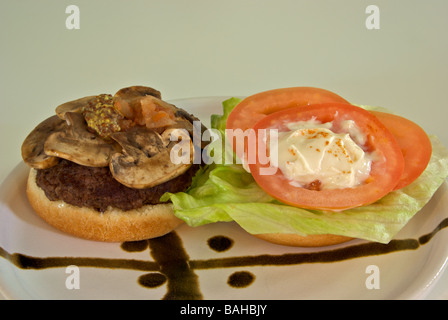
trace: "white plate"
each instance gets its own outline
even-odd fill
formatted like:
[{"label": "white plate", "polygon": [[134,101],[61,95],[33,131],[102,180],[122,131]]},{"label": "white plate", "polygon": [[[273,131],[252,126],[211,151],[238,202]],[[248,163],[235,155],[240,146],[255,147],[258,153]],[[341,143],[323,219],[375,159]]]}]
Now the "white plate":
[{"label": "white plate", "polygon": [[[153,299],[176,298],[231,299],[420,299],[428,295],[444,271],[448,258],[448,231],[445,227],[448,223],[448,187],[446,181],[427,206],[413,218],[390,245],[375,245],[375,249],[392,249],[391,253],[379,253],[371,255],[373,251],[365,241],[357,240],[341,245],[316,249],[293,248],[274,245],[252,237],[233,223],[218,223],[192,229],[184,224],[168,237],[132,246],[136,251],[132,251],[118,243],[102,243],[78,239],[54,229],[41,220],[29,206],[25,193],[25,186],[28,169],[22,162],[6,179],[0,189],[0,296],[7,299]],[[207,97],[172,101],[177,105],[195,114],[208,125],[210,113],[221,113],[221,102],[228,97]],[[443,222],[442,228],[426,243],[418,242],[421,237],[434,231]],[[217,243],[225,251],[218,251],[208,241],[216,236],[222,236]],[[403,250],[402,245],[415,245],[413,249]],[[157,260],[152,256],[158,252],[163,252]],[[370,283],[377,284],[378,288],[368,288]],[[73,285],[79,284],[79,288],[68,289]],[[326,259],[335,260],[331,262],[321,262]],[[70,269],[71,264],[79,269]],[[165,266],[161,272],[159,264]],[[78,276],[79,282],[72,282]]]}]

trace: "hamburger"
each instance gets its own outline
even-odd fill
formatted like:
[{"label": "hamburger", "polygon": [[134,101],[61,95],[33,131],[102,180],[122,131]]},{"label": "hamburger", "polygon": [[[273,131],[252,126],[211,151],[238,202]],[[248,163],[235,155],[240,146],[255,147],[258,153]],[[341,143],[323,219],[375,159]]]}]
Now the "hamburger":
[{"label": "hamburger", "polygon": [[[222,159],[210,164],[194,178],[193,187],[185,192],[165,194],[161,199],[172,201],[176,216],[192,227],[218,222],[235,222],[253,236],[280,245],[307,247],[316,247],[340,244],[356,238],[386,244],[422,209],[448,177],[448,151],[436,137],[428,135],[415,123],[381,108],[353,105],[338,95],[325,89],[306,87],[293,87],[265,91],[242,99],[231,98],[223,102],[223,113],[211,116],[211,128],[217,131],[217,139],[208,144],[208,153],[222,155]],[[277,135],[277,144],[271,144],[270,129]]]},{"label": "hamburger", "polygon": [[[111,242],[135,241],[162,236],[177,228],[183,221],[174,216],[171,202],[160,202],[160,197],[166,192],[183,192],[189,188],[193,177],[201,165],[192,161],[172,162],[170,156],[186,134],[193,135],[193,122],[199,120],[184,110],[162,100],[161,93],[153,88],[142,86],[133,86],[121,89],[114,94],[103,94],[81,98],[58,106],[54,115],[41,122],[24,140],[21,150],[23,160],[30,168],[26,190],[28,199],[35,212],[49,224],[62,231],[84,239]],[[190,159],[193,159],[194,148],[191,139],[189,143]]]}]

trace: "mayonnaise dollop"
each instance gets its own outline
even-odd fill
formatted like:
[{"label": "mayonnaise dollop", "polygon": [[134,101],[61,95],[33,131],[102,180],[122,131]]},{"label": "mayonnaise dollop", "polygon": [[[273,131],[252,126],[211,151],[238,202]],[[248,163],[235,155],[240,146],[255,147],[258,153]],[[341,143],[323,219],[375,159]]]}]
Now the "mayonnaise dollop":
[{"label": "mayonnaise dollop", "polygon": [[330,130],[332,126],[331,122],[321,124],[313,119],[311,120],[292,123],[287,127],[292,130],[278,133],[278,157],[277,161],[278,167],[294,186],[303,187],[317,190],[355,187],[364,182],[369,175],[371,169],[372,155],[364,151],[357,143],[364,143],[366,138],[352,121],[341,125],[348,132],[336,133]]}]

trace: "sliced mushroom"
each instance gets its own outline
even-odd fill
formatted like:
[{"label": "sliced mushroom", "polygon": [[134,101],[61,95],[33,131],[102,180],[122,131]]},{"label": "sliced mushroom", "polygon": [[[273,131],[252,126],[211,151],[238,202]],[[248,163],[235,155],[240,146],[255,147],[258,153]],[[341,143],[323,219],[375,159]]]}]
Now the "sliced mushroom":
[{"label": "sliced mushroom", "polygon": [[60,119],[65,120],[65,115],[68,111],[69,112],[81,113],[83,108],[88,105],[89,102],[96,98],[96,96],[89,96],[75,100],[67,102],[58,106],[55,110]]},{"label": "sliced mushroom", "polygon": [[68,125],[67,131],[57,132],[50,135],[45,143],[44,148],[46,154],[65,159],[85,166],[98,167],[104,167],[108,166],[112,155],[121,149],[114,143],[110,143],[94,134],[88,131],[86,123],[82,114],[73,112],[65,112],[65,118]]},{"label": "sliced mushroom", "polygon": [[[176,107],[177,110],[175,114],[176,116],[176,124],[171,127],[175,127],[185,129],[189,132],[191,137],[196,141],[196,140],[200,141],[200,148],[203,149],[211,142],[207,141],[202,141],[202,137],[205,131],[209,129],[196,117],[183,109]],[[200,133],[197,128],[195,133],[193,130],[195,122],[200,124]],[[198,135],[196,138],[194,134]]]},{"label": "sliced mushroom", "polygon": [[[167,148],[172,148],[176,142],[184,138],[185,134],[186,135],[188,139],[190,136],[188,132],[184,129],[175,127],[170,127],[172,128],[168,128],[160,135],[163,142],[163,145]],[[174,139],[172,136],[173,134],[175,137]]]},{"label": "sliced mushroom", "polygon": [[117,110],[125,117],[129,119],[134,119],[136,115],[135,110],[138,113],[141,109],[141,99],[145,97],[150,96],[160,99],[161,97],[161,93],[153,88],[141,86],[132,86],[125,88],[121,89],[115,93],[114,98],[114,105]]},{"label": "sliced mushroom", "polygon": [[181,117],[186,119],[191,123],[193,123],[195,121],[201,121],[198,118],[184,110],[184,109],[176,107],[177,108],[176,115],[176,116]]},{"label": "sliced mushroom", "polygon": [[170,180],[186,172],[192,165],[193,154],[190,141],[190,159],[189,163],[181,163],[177,164],[172,162],[170,156],[173,144],[166,145],[160,135],[153,130],[143,127],[135,127],[126,132],[119,132],[115,133],[110,136],[122,146],[122,153],[117,153],[113,155],[110,163],[110,169],[116,180],[125,185],[132,188],[149,188]]},{"label": "sliced mushroom", "polygon": [[161,95],[160,91],[157,90],[150,87],[142,86],[133,86],[129,87],[123,88],[116,92],[115,97],[118,97],[131,100],[133,98],[146,96],[148,95],[156,97],[160,99],[161,99]]},{"label": "sliced mushroom", "polygon": [[27,164],[31,167],[38,169],[43,169],[51,167],[57,164],[59,160],[58,158],[45,153],[44,148],[45,142],[50,135],[56,132],[62,131],[66,129],[67,125],[65,121],[60,119],[56,114],[40,123],[25,139],[22,145],[21,150],[22,157],[26,164]]}]

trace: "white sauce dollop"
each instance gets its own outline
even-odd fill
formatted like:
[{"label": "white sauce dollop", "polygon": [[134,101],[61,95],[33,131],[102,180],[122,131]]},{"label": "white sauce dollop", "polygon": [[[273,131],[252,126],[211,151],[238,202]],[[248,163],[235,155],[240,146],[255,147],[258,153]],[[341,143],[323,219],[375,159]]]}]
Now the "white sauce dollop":
[{"label": "white sauce dollop", "polygon": [[333,122],[320,123],[314,119],[307,121],[302,121],[288,124],[289,132],[279,132],[277,149],[278,153],[277,163],[278,167],[289,180],[292,185],[300,187],[308,187],[312,184],[320,190],[325,189],[349,188],[362,184],[370,174],[373,155],[363,150],[361,146],[366,143],[366,137],[352,120],[347,120],[341,123],[342,133],[336,133],[330,130],[333,126]]}]

